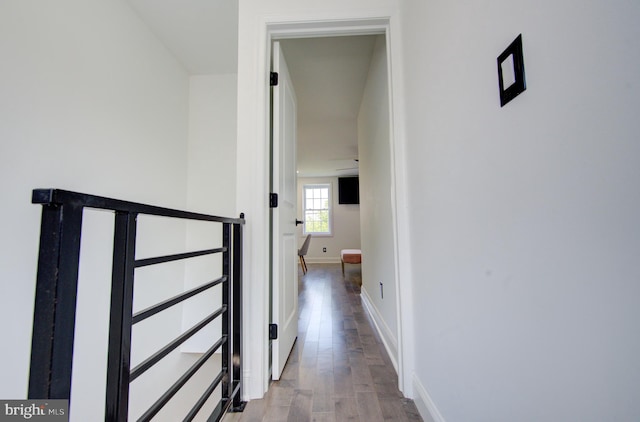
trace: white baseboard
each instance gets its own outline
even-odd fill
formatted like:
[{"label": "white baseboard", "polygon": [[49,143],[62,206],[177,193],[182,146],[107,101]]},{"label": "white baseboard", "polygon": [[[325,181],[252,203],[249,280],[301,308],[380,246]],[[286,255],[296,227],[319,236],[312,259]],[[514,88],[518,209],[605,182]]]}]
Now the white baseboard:
[{"label": "white baseboard", "polygon": [[246,370],[245,371],[243,368],[241,378],[242,376],[242,396],[241,400],[243,401],[247,401],[247,402],[253,399],[249,390],[250,383],[251,379],[251,375],[250,371]]},{"label": "white baseboard", "polygon": [[397,344],[397,340],[392,333],[382,316],[374,305],[368,293],[363,286],[361,289],[361,299],[364,308],[371,317],[374,323],[375,328],[380,336],[395,369],[398,373],[397,354],[398,347]]},{"label": "white baseboard", "polygon": [[427,391],[418,378],[413,374],[413,380],[414,402],[421,416],[425,422],[445,422],[445,420],[440,413],[434,403]]},{"label": "white baseboard", "polygon": [[308,264],[331,264],[340,263],[341,261],[340,257],[305,257],[305,262]]}]

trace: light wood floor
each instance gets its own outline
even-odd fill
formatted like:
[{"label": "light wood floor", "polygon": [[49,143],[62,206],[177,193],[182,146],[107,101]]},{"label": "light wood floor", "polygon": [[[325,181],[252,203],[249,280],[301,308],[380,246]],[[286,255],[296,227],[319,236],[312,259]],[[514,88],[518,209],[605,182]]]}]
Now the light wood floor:
[{"label": "light wood floor", "polygon": [[338,264],[309,265],[308,273],[299,277],[299,334],[280,381],[273,382],[264,398],[250,401],[243,413],[228,414],[224,421],[360,421],[364,422],[383,421],[422,421],[412,400],[404,398],[397,388],[397,375],[379,338],[360,302],[360,266],[347,265],[345,279]]}]

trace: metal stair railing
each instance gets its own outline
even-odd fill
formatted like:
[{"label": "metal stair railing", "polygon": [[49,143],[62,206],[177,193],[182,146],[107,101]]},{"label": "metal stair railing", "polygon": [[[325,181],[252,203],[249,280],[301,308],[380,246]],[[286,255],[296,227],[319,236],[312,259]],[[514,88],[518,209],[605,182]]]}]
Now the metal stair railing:
[{"label": "metal stair railing", "polygon": [[[245,222],[243,213],[239,218],[226,218],[159,207],[56,189],[37,189],[33,191],[32,203],[42,205],[41,231],[37,274],[28,399],[71,399],[71,388],[75,321],[83,210],[89,208],[114,211],[115,216],[106,392],[105,403],[105,421],[124,421],[128,419],[129,384],[198,331],[217,318],[222,320],[222,336],[141,416],[140,421],[151,420],[214,353],[221,349],[222,359],[221,370],[183,419],[189,421],[195,417],[221,382],[221,399],[207,420],[218,422],[228,410],[242,411],[245,403],[241,401],[242,272],[242,228]],[[135,268],[218,253],[222,253],[222,276],[134,314],[132,305]],[[130,366],[132,326],[219,284],[222,284],[222,306],[212,312],[199,323],[189,329],[134,368]],[[135,260],[137,219],[139,215],[149,215],[222,224],[222,247],[145,259]]]}]

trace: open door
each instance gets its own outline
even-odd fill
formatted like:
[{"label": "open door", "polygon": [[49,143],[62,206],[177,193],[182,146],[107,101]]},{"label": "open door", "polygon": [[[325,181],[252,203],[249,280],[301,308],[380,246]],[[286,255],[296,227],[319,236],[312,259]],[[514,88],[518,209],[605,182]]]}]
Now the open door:
[{"label": "open door", "polygon": [[296,99],[286,63],[282,54],[279,42],[273,44],[272,71],[277,74],[277,82],[272,80],[272,171],[272,181],[271,192],[278,194],[277,205],[272,210],[272,323],[277,325],[277,338],[271,343],[272,379],[276,380],[280,377],[297,336],[298,328],[298,284],[296,220],[297,210],[296,149]]}]

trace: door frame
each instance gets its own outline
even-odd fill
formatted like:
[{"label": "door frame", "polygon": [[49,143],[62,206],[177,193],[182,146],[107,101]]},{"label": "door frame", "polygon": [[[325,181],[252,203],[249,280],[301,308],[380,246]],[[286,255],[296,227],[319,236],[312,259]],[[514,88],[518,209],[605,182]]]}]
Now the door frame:
[{"label": "door frame", "polygon": [[[264,276],[270,269],[270,259],[278,259],[270,253],[267,198],[269,193],[267,184],[249,185],[247,180],[268,180],[269,164],[269,89],[268,76],[270,69],[271,46],[274,40],[331,36],[385,34],[387,53],[390,123],[392,204],[396,286],[396,301],[398,344],[398,377],[400,390],[409,398],[413,398],[414,347],[414,326],[410,258],[408,197],[405,169],[405,144],[403,120],[402,79],[400,36],[398,17],[396,11],[381,15],[329,17],[292,16],[284,17],[262,16],[257,31],[259,42],[253,64],[258,75],[243,74],[243,69],[239,68],[238,132],[238,206],[240,210],[245,209],[254,210],[248,215],[247,240],[251,246],[245,252],[247,256],[244,262],[245,279],[252,284],[246,288],[245,309],[252,309],[244,320],[244,339],[246,362],[243,376],[244,388],[243,399],[261,398],[268,389],[269,377],[269,354],[267,328],[269,305],[268,283],[265,287]],[[243,120],[244,112],[242,87],[244,77],[257,79],[256,104],[250,104],[257,114],[247,116],[247,121]],[[256,138],[251,139],[250,134],[262,140],[262,144],[256,144]],[[249,153],[251,157],[242,157],[242,151]],[[246,123],[251,123],[253,131],[247,129]],[[239,58],[239,67],[243,64]]]}]

